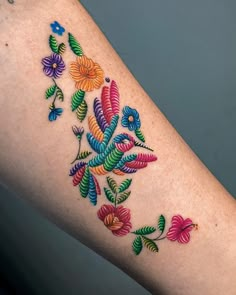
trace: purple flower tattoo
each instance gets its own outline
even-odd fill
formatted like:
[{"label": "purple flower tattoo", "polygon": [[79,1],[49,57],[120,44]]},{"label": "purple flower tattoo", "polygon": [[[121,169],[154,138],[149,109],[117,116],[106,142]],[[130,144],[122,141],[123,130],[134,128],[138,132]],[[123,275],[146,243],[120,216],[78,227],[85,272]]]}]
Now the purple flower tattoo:
[{"label": "purple flower tattoo", "polygon": [[54,53],[50,56],[46,57],[42,59],[42,63],[44,67],[43,70],[46,75],[50,77],[57,78],[59,78],[62,74],[65,69],[65,64],[61,56],[61,55]]}]

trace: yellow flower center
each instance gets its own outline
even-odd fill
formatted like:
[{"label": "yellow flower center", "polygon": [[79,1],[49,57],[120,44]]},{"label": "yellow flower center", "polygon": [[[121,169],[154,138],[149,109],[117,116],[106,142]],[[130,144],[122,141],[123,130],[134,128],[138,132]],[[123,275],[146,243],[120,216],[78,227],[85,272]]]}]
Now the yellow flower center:
[{"label": "yellow flower center", "polygon": [[53,63],[52,66],[52,68],[56,69],[57,67],[57,63]]},{"label": "yellow flower center", "polygon": [[134,117],[133,116],[129,116],[128,119],[129,122],[133,122],[134,121]]}]

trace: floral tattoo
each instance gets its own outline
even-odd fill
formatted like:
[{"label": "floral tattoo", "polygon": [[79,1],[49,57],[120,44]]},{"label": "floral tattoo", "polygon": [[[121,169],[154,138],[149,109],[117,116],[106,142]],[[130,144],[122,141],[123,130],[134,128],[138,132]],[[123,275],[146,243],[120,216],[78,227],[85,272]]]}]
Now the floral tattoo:
[{"label": "floral tattoo", "polygon": [[[49,121],[55,121],[59,115],[60,117],[64,109],[56,107],[56,101],[64,101],[64,95],[62,89],[58,85],[56,81],[61,77],[66,67],[64,62],[62,56],[66,49],[65,43],[58,44],[57,40],[56,40],[55,36],[51,35],[49,37],[49,46],[52,52],[51,55],[47,56],[42,59],[43,70],[44,74],[52,80],[53,85],[48,88],[45,93],[45,97],[47,100],[52,98],[52,102],[49,107],[50,111],[48,117]],[[54,22],[51,26],[53,33],[56,33],[60,35],[66,30],[60,26],[58,22]]]},{"label": "floral tattoo", "polygon": [[[189,218],[184,219],[181,215],[174,215],[171,220],[171,224],[166,231],[166,220],[163,214],[159,216],[156,226],[145,226],[132,231],[131,214],[130,209],[124,207],[124,203],[131,197],[131,185],[133,181],[131,177],[133,174],[157,161],[157,157],[152,148],[148,146],[141,128],[141,117],[138,111],[130,106],[126,106],[120,111],[120,95],[117,82],[105,76],[103,71],[99,64],[85,55],[81,46],[74,36],[69,31],[67,42],[71,51],[77,57],[66,66],[62,56],[66,49],[65,43],[59,43],[54,35],[49,35],[49,46],[52,53],[42,59],[43,71],[46,76],[51,79],[53,85],[48,88],[45,95],[46,99],[52,98],[49,115],[49,121],[55,121],[62,113],[64,109],[54,106],[56,102],[64,100],[64,94],[57,82],[67,68],[76,90],[71,96],[71,111],[76,113],[77,120],[82,123],[86,118],[89,130],[85,133],[85,126],[72,125],[72,131],[77,141],[78,149],[71,161],[71,166],[69,174],[72,179],[73,186],[77,187],[81,197],[89,200],[92,205],[96,206],[98,197],[105,198],[106,202],[97,212],[98,217],[112,234],[118,237],[122,237],[131,234],[135,236],[132,246],[134,254],[139,255],[144,247],[153,252],[159,252],[159,243],[163,240],[176,241],[184,245],[190,241],[190,232],[199,227]],[[86,93],[100,90],[100,95],[93,100],[93,109],[89,109],[86,100]],[[66,30],[56,21],[50,25],[53,33],[62,36]],[[81,149],[85,138],[90,148],[86,150]],[[101,184],[105,177],[107,185],[101,188]],[[119,184],[113,175],[120,179]],[[119,133],[117,127],[123,128]]]}]

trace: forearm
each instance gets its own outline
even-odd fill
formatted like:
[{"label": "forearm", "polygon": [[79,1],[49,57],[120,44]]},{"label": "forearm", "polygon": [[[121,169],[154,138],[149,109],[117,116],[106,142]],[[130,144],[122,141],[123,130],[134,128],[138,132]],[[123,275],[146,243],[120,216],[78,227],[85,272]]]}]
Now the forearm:
[{"label": "forearm", "polygon": [[[2,181],[13,188],[23,197],[30,201],[52,220],[86,244],[125,270],[154,293],[159,289],[171,294],[217,294],[228,288],[229,294],[233,293],[233,248],[235,205],[233,200],[196,157],[155,106],[125,67],[91,19],[80,5],[75,1],[37,2],[30,10],[28,1],[24,1],[10,8],[7,3],[2,5],[5,12],[1,17],[1,69],[1,109],[0,114],[2,129],[0,136],[1,148],[0,152],[1,176]],[[71,111],[71,96],[78,90],[69,72],[69,64],[77,59],[67,42],[67,32],[72,33],[80,43],[86,56],[98,64],[105,76],[116,82],[120,96],[119,121],[113,137],[105,146],[109,149],[116,135],[127,133],[137,140],[135,133],[122,126],[122,110],[124,106],[129,106],[139,112],[141,123],[140,129],[146,138],[145,144],[155,151],[148,151],[139,147],[123,152],[122,157],[132,154],[138,155],[140,152],[157,156],[158,160],[147,163],[147,167],[132,174],[125,173],[125,168],[116,166],[125,174],[121,176],[114,174],[104,158],[99,165],[104,169],[104,173],[97,173],[90,161],[100,153],[93,150],[94,146],[86,140],[84,133],[79,143],[71,130],[72,125],[83,126],[86,133],[89,132],[88,117],[94,115],[93,106],[95,97],[101,98],[102,87],[111,87],[111,83],[105,81],[92,91],[86,91],[85,98],[88,105],[88,113],[82,124],[78,120],[75,113]],[[64,102],[55,101],[56,107],[61,106],[65,111],[53,122],[48,121],[48,106],[52,101],[43,100],[44,92],[52,83],[52,79],[43,72],[42,59],[52,53],[48,43],[48,38],[51,33],[50,25],[55,19],[67,29],[61,38],[56,36],[57,40],[66,44],[68,48],[62,56],[67,68],[59,79],[55,79],[62,90],[65,98]],[[199,225],[199,231],[190,231],[191,239],[187,245],[165,239],[155,242],[159,248],[159,253],[152,253],[145,249],[136,257],[132,250],[132,244],[136,235],[130,232],[147,225],[156,227],[158,218],[162,214],[166,220],[164,238],[171,225],[172,216],[179,214]],[[124,179],[133,179],[128,191],[132,194],[120,205],[130,209],[131,220],[123,235],[115,236],[102,216],[103,222],[98,219],[97,213],[104,204],[116,207],[120,206],[105,199],[104,187],[108,187],[106,176],[112,177],[119,185]],[[68,172],[75,164],[81,162],[75,158],[79,144],[82,149],[94,152],[84,161],[90,174],[98,180],[102,195],[97,192],[97,204],[89,194],[82,198],[81,183],[72,187],[73,176],[69,177]],[[158,235],[157,231],[148,237],[156,239]],[[86,87],[80,83],[80,88]]]}]

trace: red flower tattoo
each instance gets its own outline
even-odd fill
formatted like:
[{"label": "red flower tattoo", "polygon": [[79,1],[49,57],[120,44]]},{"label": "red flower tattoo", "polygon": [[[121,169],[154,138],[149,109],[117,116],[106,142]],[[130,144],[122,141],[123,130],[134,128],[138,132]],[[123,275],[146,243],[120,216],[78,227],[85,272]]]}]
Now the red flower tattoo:
[{"label": "red flower tattoo", "polygon": [[116,207],[112,205],[103,205],[99,210],[97,213],[99,219],[103,221],[105,226],[116,236],[122,236],[127,235],[132,227],[130,220],[131,216],[130,215],[130,210],[121,206]]},{"label": "red flower tattoo", "polygon": [[197,224],[193,224],[192,220],[189,218],[185,219],[180,215],[176,215],[172,217],[172,222],[171,220],[172,225],[169,229],[167,234],[166,237],[171,241],[176,241],[176,240],[180,243],[188,243],[190,240],[190,232],[193,228],[197,228]]}]

